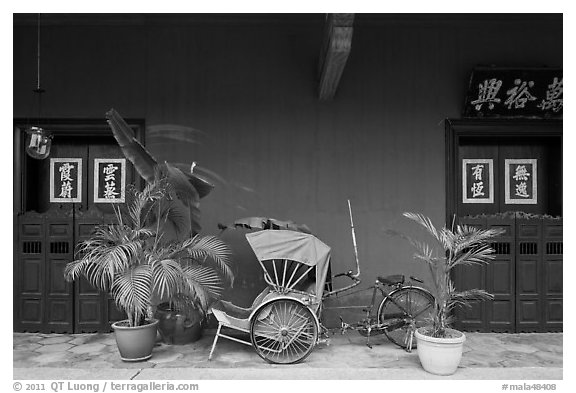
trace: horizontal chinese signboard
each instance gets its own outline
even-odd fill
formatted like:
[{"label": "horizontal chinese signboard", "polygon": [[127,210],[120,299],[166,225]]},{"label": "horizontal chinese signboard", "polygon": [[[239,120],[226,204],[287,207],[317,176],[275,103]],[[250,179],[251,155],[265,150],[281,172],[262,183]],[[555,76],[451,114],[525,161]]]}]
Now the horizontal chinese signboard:
[{"label": "horizontal chinese signboard", "polygon": [[485,68],[476,68],[472,74],[463,113],[463,117],[524,117],[547,118],[562,117],[563,105],[563,69],[516,69],[487,67]]},{"label": "horizontal chinese signboard", "polygon": [[462,180],[463,190],[462,188],[463,203],[494,203],[494,180],[493,159],[462,159]]},{"label": "horizontal chinese signboard", "polygon": [[505,159],[505,204],[537,204],[537,159]]},{"label": "horizontal chinese signboard", "polygon": [[57,203],[73,203],[82,201],[82,158],[50,158],[50,202]]},{"label": "horizontal chinese signboard", "polygon": [[94,203],[125,203],[126,174],[126,159],[103,158],[101,159],[94,159]]}]

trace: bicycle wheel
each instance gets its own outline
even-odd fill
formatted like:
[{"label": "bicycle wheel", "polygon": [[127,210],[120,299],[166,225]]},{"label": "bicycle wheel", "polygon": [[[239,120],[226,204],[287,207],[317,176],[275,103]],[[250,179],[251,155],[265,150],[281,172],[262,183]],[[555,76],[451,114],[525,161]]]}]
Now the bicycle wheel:
[{"label": "bicycle wheel", "polygon": [[416,348],[416,343],[412,344],[414,330],[426,324],[434,309],[434,297],[428,292],[420,288],[414,287],[403,287],[393,292],[381,302],[378,311],[378,319],[380,323],[390,325],[389,329],[385,330],[385,334],[390,341],[403,348]]},{"label": "bicycle wheel", "polygon": [[252,344],[259,356],[270,363],[285,364],[297,363],[305,359],[311,352],[317,342],[318,334],[318,329],[314,315],[309,308],[294,300],[288,299],[278,299],[267,304],[257,310],[251,322],[250,335]]}]

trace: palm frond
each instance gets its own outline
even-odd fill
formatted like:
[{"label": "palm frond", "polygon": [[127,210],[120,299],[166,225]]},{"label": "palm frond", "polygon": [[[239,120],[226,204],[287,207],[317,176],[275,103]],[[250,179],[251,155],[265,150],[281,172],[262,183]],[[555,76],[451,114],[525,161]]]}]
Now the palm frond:
[{"label": "palm frond", "polygon": [[175,259],[159,259],[161,260],[152,259],[151,263],[153,282],[152,284],[154,292],[162,299],[171,297],[181,291],[183,286],[182,281],[182,277],[183,271],[181,266]]},{"label": "palm frond", "polygon": [[196,301],[195,302],[204,312],[208,309],[211,299],[217,299],[221,296],[223,289],[221,280],[218,274],[210,267],[198,265],[190,265],[183,268],[184,277],[187,285],[186,290],[182,292]]},{"label": "palm frond", "polygon": [[451,293],[450,300],[448,304],[449,309],[453,309],[456,305],[465,306],[470,306],[470,300],[490,300],[494,299],[494,296],[486,291],[481,289],[470,289],[465,291],[455,292]]},{"label": "palm frond", "polygon": [[482,245],[475,248],[468,249],[453,257],[452,260],[448,261],[447,266],[448,269],[452,269],[459,265],[487,264],[491,260],[495,259],[494,250],[490,246],[486,245]]},{"label": "palm frond", "polygon": [[453,243],[454,252],[458,253],[468,248],[472,248],[486,244],[490,240],[502,234],[505,231],[498,229],[487,229],[489,230],[479,229],[468,226],[462,226],[458,225],[456,229]]},{"label": "palm frond", "polygon": [[192,259],[200,263],[217,268],[223,275],[226,281],[233,285],[234,275],[231,268],[232,253],[229,247],[220,239],[214,236],[197,236],[189,241],[184,243],[184,245],[188,250]]},{"label": "palm frond", "polygon": [[440,242],[440,237],[438,232],[431,220],[427,217],[419,213],[406,212],[402,214],[407,218],[408,218],[414,221],[423,227],[436,239]]},{"label": "palm frond", "polygon": [[112,295],[120,309],[125,311],[130,317],[130,322],[131,326],[137,326],[139,321],[146,317],[152,294],[152,273],[149,265],[144,264],[131,269],[127,270],[116,276],[112,285],[111,290]]},{"label": "palm frond", "polygon": [[140,240],[131,240],[131,232],[124,227],[117,225],[98,226],[92,238],[81,243],[78,248],[77,253],[83,255],[81,260],[73,262],[65,272],[66,276],[71,279],[77,278],[80,274],[84,275],[93,286],[103,290],[107,290],[116,273],[124,270],[136,259],[142,254],[142,246]]}]

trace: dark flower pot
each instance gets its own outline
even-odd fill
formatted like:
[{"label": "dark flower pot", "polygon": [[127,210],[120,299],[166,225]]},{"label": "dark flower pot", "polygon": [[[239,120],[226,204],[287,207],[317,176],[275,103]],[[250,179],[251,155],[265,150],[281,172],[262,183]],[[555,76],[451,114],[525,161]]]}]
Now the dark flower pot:
[{"label": "dark flower pot", "polygon": [[158,329],[164,343],[168,344],[181,345],[195,342],[201,338],[203,328],[202,324],[203,320],[200,313],[193,311],[192,314],[187,316],[176,310],[173,310],[168,303],[162,303],[157,306],[154,316],[159,320]]},{"label": "dark flower pot", "polygon": [[156,341],[158,320],[153,319],[147,321],[148,323],[144,325],[135,327],[130,327],[127,320],[119,321],[112,324],[118,349],[122,360],[129,362],[143,361],[149,359],[152,355],[152,351]]}]

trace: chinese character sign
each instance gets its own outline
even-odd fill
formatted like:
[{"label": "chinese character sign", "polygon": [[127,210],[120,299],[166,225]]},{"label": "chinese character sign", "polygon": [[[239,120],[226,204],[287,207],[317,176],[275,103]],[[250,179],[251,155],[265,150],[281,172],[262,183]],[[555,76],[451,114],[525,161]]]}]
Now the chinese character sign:
[{"label": "chinese character sign", "polygon": [[505,159],[505,204],[537,204],[537,159]]},{"label": "chinese character sign", "polygon": [[479,67],[474,70],[471,78],[464,110],[464,117],[537,117],[541,118],[562,117],[563,103],[563,69],[509,69],[490,67]]},{"label": "chinese character sign", "polygon": [[103,158],[94,160],[94,203],[125,203],[126,172],[126,159]]},{"label": "chinese character sign", "polygon": [[82,158],[50,158],[50,202],[55,203],[73,203],[82,201]]},{"label": "chinese character sign", "polygon": [[462,159],[462,189],[463,203],[494,203],[494,184],[493,159]]}]

